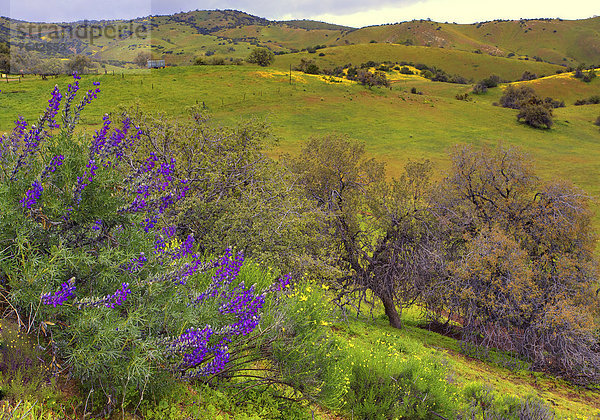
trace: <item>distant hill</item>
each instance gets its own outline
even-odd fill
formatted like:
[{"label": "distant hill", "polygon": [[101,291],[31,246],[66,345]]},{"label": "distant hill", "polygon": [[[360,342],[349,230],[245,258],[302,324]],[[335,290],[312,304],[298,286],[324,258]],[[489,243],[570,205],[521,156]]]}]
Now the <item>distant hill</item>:
[{"label": "distant hill", "polygon": [[[110,37],[104,33],[95,38],[58,38],[38,24],[30,24],[34,31],[33,36],[14,30],[17,22],[28,27],[29,23],[0,18],[0,41],[11,41],[12,46],[32,52],[41,58],[64,57],[74,54],[86,54],[95,60],[119,66],[127,66],[143,49],[150,50],[155,58],[164,58],[169,65],[191,64],[199,57],[224,59],[233,61],[245,58],[254,47],[263,46],[279,54],[295,53],[320,47],[343,47],[360,44],[370,45],[377,44],[414,46],[474,53],[484,56],[505,57],[515,61],[544,62],[564,66],[575,66],[581,63],[600,66],[600,17],[573,21],[553,19],[506,21],[493,21],[468,25],[417,20],[390,25],[372,26],[358,29],[310,20],[272,21],[235,10],[198,10],[170,15],[150,16],[131,20],[61,23],[55,25],[59,32],[69,33],[86,25],[103,28],[132,25],[141,29],[137,33],[132,30],[119,37]],[[348,49],[346,56],[358,51],[361,57],[348,57],[353,63],[370,54],[363,49]],[[472,56],[456,55],[456,59]],[[378,54],[381,49],[374,49],[373,53]],[[43,28],[35,34],[35,28]],[[470,57],[465,63],[473,62]],[[513,67],[529,67],[518,65]]]},{"label": "distant hill", "polygon": [[563,68],[558,65],[532,60],[521,60],[457,50],[416,46],[411,46],[387,44],[362,44],[332,47],[320,49],[315,53],[302,52],[276,56],[274,66],[283,69],[298,65],[301,59],[312,60],[322,69],[329,69],[351,63],[356,66],[369,61],[400,63],[424,64],[430,67],[437,67],[452,75],[459,75],[476,81],[495,74],[506,80],[518,80],[525,71],[540,75],[552,75]]},{"label": "distant hill", "polygon": [[320,29],[329,30],[348,31],[355,30],[355,28],[323,22],[303,19],[304,20],[296,20],[280,21],[277,23],[284,24],[290,26],[308,30]]},{"label": "distant hill", "polygon": [[600,64],[600,17],[580,20],[544,19],[503,21],[499,20],[472,24],[441,23],[425,20],[415,20],[396,24],[366,27],[343,35],[335,43],[339,45],[375,42],[400,43],[411,45],[427,46],[468,51],[501,56],[526,56],[557,64],[585,63],[589,65]]}]

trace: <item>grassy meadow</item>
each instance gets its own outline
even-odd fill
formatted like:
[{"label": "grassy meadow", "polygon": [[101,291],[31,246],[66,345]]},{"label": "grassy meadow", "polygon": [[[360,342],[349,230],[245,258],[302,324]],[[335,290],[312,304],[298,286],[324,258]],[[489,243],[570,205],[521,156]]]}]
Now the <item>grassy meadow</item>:
[{"label": "grassy meadow", "polygon": [[[297,152],[303,140],[309,137],[334,132],[342,133],[365,142],[371,155],[386,162],[391,176],[398,174],[408,159],[430,159],[443,168],[447,163],[447,151],[456,143],[518,145],[531,154],[542,176],[566,178],[595,196],[600,194],[597,176],[600,171],[600,132],[593,123],[600,112],[600,105],[572,106],[575,100],[600,94],[600,80],[596,79],[588,84],[564,74],[526,82],[542,95],[565,101],[567,107],[555,109],[555,125],[549,130],[538,130],[516,122],[516,111],[492,105],[501,95],[503,86],[491,89],[484,95],[470,95],[472,102],[455,99],[456,94],[470,92],[472,86],[434,82],[415,76],[401,76],[392,82],[391,88],[366,88],[351,81],[295,72],[290,73],[282,70],[248,66],[193,66],[162,69],[136,74],[83,76],[82,89],[89,88],[93,81],[100,81],[102,93],[86,110],[82,118],[83,125],[92,130],[99,127],[103,113],[114,112],[121,106],[139,106],[141,110],[173,116],[185,116],[189,107],[195,105],[204,106],[214,119],[227,125],[244,118],[255,117],[267,119],[279,141],[272,154]],[[62,85],[68,81],[67,77],[46,80],[30,79],[1,86],[0,99],[3,111],[0,117],[0,131],[8,131],[19,112],[30,121],[39,114],[54,84]],[[413,87],[424,94],[418,95],[409,93]]]}]

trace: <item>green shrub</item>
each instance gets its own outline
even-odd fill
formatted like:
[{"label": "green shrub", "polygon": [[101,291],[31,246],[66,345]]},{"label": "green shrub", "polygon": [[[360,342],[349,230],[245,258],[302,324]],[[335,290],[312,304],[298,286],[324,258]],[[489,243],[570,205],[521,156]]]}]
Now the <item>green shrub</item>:
[{"label": "green shrub", "polygon": [[48,367],[50,363],[47,357],[16,324],[4,318],[0,323],[0,400],[6,400],[17,401],[21,400],[44,401],[49,405],[56,397],[58,393],[54,377]]},{"label": "green shrub", "polygon": [[552,114],[552,110],[543,104],[529,103],[522,106],[517,116],[517,120],[519,121],[522,119],[527,124],[535,128],[545,128],[549,129],[553,124]]},{"label": "green shrub", "polygon": [[462,391],[464,397],[469,407],[465,411],[459,418],[469,419],[478,418],[484,419],[521,420],[525,419],[546,420],[551,420],[555,418],[553,410],[537,397],[530,395],[518,398],[510,395],[500,395],[494,389],[487,385],[483,385],[479,383],[471,383],[464,387]]},{"label": "green shrub", "polygon": [[356,418],[367,419],[393,419],[397,418],[426,419],[437,418],[436,414],[449,418],[453,418],[457,402],[445,377],[446,373],[445,368],[438,363],[427,360],[422,361],[414,358],[386,371],[381,371],[373,367],[357,363],[353,368],[350,389],[347,396],[348,404],[346,410]]}]

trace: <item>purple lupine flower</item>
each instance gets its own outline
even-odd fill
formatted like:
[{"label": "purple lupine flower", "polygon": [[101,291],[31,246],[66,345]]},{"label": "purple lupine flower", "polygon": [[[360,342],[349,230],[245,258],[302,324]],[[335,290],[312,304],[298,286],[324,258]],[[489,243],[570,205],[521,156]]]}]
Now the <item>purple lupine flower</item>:
[{"label": "purple lupine flower", "polygon": [[141,252],[138,257],[133,258],[126,264],[121,265],[120,268],[121,270],[126,271],[130,273],[135,273],[139,271],[143,268],[145,264],[148,260],[144,252]]},{"label": "purple lupine flower", "polygon": [[73,296],[75,291],[76,287],[74,283],[75,279],[71,278],[68,282],[62,283],[61,288],[52,295],[50,293],[42,295],[41,299],[43,304],[47,305],[51,305],[54,307],[61,305],[69,299],[69,297]]},{"label": "purple lupine flower", "polygon": [[192,234],[190,234],[177,251],[172,256],[174,260],[181,259],[185,257],[187,255],[191,255],[195,240]]},{"label": "purple lupine flower", "polygon": [[10,136],[14,148],[22,140],[25,132],[27,128],[28,124],[23,116],[19,116],[15,122],[15,127],[12,132]]},{"label": "purple lupine flower", "polygon": [[42,185],[41,185],[40,181],[36,180],[31,184],[31,188],[26,191],[25,196],[20,201],[23,208],[31,209],[35,205],[36,205],[41,196],[43,189]]},{"label": "purple lupine flower", "polygon": [[144,230],[148,232],[157,225],[159,219],[164,212],[186,196],[189,187],[186,180],[175,180],[173,175],[175,171],[176,163],[174,159],[169,162],[163,162],[159,164],[159,158],[154,154],[150,154],[146,161],[131,175],[126,179],[125,183],[132,183],[130,190],[130,194],[135,196],[129,205],[119,210],[122,213],[126,212],[130,213],[145,212],[147,216],[141,224]]},{"label": "purple lupine flower", "polygon": [[126,301],[127,297],[131,292],[131,290],[128,283],[122,283],[121,288],[116,291],[113,295],[110,295],[110,299],[105,305],[106,307],[113,308],[122,304]]},{"label": "purple lupine flower", "polygon": [[217,296],[221,288],[230,284],[238,275],[242,265],[243,265],[244,259],[243,253],[239,252],[234,258],[231,249],[228,248],[217,264],[217,269],[212,278],[212,282],[208,289],[196,298],[196,303],[199,303],[209,297],[213,297]]},{"label": "purple lupine flower", "polygon": [[126,301],[127,297],[131,292],[131,290],[128,283],[122,283],[121,287],[115,291],[115,293],[99,298],[88,297],[78,300],[76,303],[79,309],[86,307],[97,307],[104,306],[108,308],[114,308],[121,305]]},{"label": "purple lupine flower", "polygon": [[103,125],[101,129],[96,131],[90,146],[90,160],[94,159],[94,156],[102,151],[106,142],[107,135],[110,128],[111,123],[112,123],[108,114],[103,115]]},{"label": "purple lupine flower", "polygon": [[173,237],[176,233],[177,227],[173,225],[172,226],[168,226],[163,228],[162,230],[166,238],[169,238]]},{"label": "purple lupine flower", "polygon": [[64,160],[64,156],[62,155],[55,155],[50,162],[43,171],[41,175],[41,179],[43,180],[49,176],[50,174],[55,172],[58,167],[62,165]]},{"label": "purple lupine flower", "polygon": [[59,109],[62,98],[58,86],[55,86],[52,92],[52,96],[49,101],[49,105],[48,105],[46,114],[49,128],[59,128],[59,124],[56,123],[55,119]]},{"label": "purple lupine flower", "polygon": [[171,282],[177,284],[183,285],[187,284],[188,278],[197,273],[203,272],[216,267],[216,263],[212,261],[203,262],[203,257],[193,253],[192,257],[192,261],[187,263],[173,271],[166,273],[151,282]]},{"label": "purple lupine flower", "polygon": [[102,220],[98,219],[99,220],[94,221],[91,227],[92,230],[96,231],[100,231],[102,228]]}]

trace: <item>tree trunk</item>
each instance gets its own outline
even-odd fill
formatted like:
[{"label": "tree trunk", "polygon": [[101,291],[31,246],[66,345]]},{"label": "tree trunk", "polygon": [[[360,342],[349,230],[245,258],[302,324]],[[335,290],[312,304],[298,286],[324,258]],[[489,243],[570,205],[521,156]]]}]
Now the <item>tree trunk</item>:
[{"label": "tree trunk", "polygon": [[402,323],[400,315],[398,312],[393,298],[389,296],[379,296],[382,302],[385,310],[385,313],[388,318],[390,325],[391,326],[398,329],[402,329]]}]

